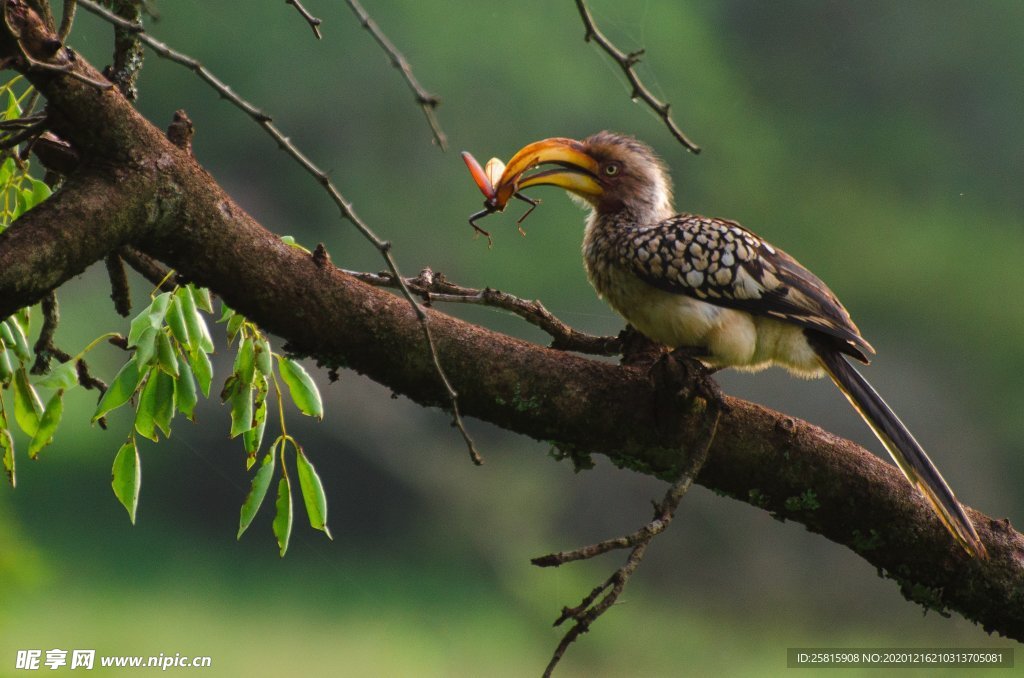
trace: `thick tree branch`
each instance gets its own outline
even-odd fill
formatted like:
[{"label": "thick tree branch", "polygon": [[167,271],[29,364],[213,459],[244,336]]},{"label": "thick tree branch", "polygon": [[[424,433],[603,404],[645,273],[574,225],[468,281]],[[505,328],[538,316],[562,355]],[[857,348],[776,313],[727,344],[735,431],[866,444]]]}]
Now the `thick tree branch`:
[{"label": "thick tree branch", "polygon": [[[233,307],[287,340],[290,349],[332,367],[347,366],[422,404],[441,407],[449,402],[424,347],[416,313],[403,299],[355,280],[326,261],[288,246],[245,213],[187,153],[173,145],[115,90],[102,91],[60,73],[29,70],[27,75],[48,100],[55,132],[75,146],[85,160],[54,197],[27,213],[0,236],[0,318],[32,302],[127,243],[216,291]],[[1024,641],[1024,537],[1007,524],[967,508],[991,556],[987,562],[967,558],[896,469],[857,446],[816,427],[749,402],[729,398],[698,483],[768,511],[778,518],[800,521],[810,530],[847,546],[901,585],[904,595],[934,608],[955,610],[991,630]],[[645,369],[612,365],[545,348],[487,330],[428,309],[440,358],[462,397],[467,414],[540,440],[551,441],[578,462],[591,453],[607,455],[615,464],[667,479],[678,477],[707,422],[700,415],[660,416],[663,397]],[[0,34],[0,57],[14,54],[10,36]],[[96,73],[79,58],[71,65],[89,78]]]},{"label": "thick tree branch", "polygon": [[[289,155],[314,178],[340,210],[341,216],[348,221],[378,250],[420,322],[423,337],[437,374],[448,395],[448,408],[453,418],[453,425],[462,435],[473,463],[482,465],[482,458],[463,422],[458,395],[440,362],[427,315],[405,285],[391,250],[391,243],[382,239],[357,215],[353,206],[341,193],[327,174],[285,136],[268,115],[235,93],[223,82],[196,60],[171,48],[147,34],[140,24],[128,21],[89,0],[78,0],[84,8],[116,26],[132,33],[161,56],[187,67],[260,125],[277,143],[279,147]],[[68,73],[79,78],[87,78],[76,69]],[[13,42],[22,53],[24,48],[19,39]],[[6,0],[19,5],[21,0]],[[43,44],[50,44],[52,40],[44,39]]]}]

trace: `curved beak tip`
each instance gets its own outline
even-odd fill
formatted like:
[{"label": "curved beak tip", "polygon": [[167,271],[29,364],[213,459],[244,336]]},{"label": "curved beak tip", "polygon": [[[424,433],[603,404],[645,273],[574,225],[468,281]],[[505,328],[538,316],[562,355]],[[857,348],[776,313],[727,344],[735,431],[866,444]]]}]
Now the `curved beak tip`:
[{"label": "curved beak tip", "polygon": [[[582,143],[574,139],[553,137],[529,144],[521,149],[511,158],[494,187],[497,204],[503,207],[520,188],[536,185],[555,185],[575,193],[594,195],[600,193],[601,188],[596,179],[598,164],[586,151]],[[523,180],[523,175],[529,170],[546,163],[552,163],[562,166],[562,170],[550,170],[537,174],[533,180],[529,177]]]}]

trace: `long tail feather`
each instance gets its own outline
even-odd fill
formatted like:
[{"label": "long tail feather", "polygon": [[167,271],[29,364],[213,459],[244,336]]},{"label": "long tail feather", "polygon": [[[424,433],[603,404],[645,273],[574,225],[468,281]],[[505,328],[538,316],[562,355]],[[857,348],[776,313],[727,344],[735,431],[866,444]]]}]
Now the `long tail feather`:
[{"label": "long tail feather", "polygon": [[909,431],[874,389],[842,355],[830,347],[815,346],[820,361],[833,380],[886,448],[897,465],[912,484],[920,490],[947,529],[968,553],[979,558],[987,558],[987,551],[953,493],[925,452]]}]

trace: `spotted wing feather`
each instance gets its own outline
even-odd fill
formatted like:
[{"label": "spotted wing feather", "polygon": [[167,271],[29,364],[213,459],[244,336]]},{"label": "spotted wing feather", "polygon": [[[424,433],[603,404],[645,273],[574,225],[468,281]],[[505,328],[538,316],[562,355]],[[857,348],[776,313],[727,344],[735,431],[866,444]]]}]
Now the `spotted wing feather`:
[{"label": "spotted wing feather", "polygon": [[666,291],[687,295],[706,302],[763,316],[775,317],[833,337],[839,350],[865,362],[873,349],[862,337],[845,308],[823,282],[786,253],[775,248],[735,222],[685,214],[681,214],[651,226],[623,225],[618,229],[617,255],[620,261],[648,283]]}]

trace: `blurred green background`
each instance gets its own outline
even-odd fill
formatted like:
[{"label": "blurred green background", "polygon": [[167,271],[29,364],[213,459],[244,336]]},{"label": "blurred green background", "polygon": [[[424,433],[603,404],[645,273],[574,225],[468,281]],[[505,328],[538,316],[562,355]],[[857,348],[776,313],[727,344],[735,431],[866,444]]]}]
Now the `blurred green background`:
[{"label": "blurred green background", "polygon": [[[583,214],[554,190],[536,192],[545,201],[518,236],[513,213],[488,219],[495,247],[473,237],[465,219],[481,202],[457,151],[507,158],[521,145],[548,136],[583,136],[604,128],[632,133],[657,147],[675,174],[678,209],[737,219],[795,256],[831,284],[880,355],[866,373],[913,430],[963,501],[993,516],[1024,521],[1023,419],[1024,253],[1024,3],[996,1],[592,1],[597,22],[623,49],[648,49],[639,72],[704,152],[688,155],[647,108],[632,102],[622,74],[584,36],[573,2],[480,0],[458,3],[364,0],[368,10],[405,53],[422,83],[444,99],[438,114],[452,148],[441,153],[401,77],[341,2],[304,2],[323,22],[323,41],[283,2],[163,1],[152,34],[198,59],[260,107],[331,175],[365,220],[389,241],[406,275],[427,265],[460,283],[541,299],[556,315],[585,331],[614,334],[623,324],[589,289],[579,260]],[[518,676],[539,674],[562,633],[550,625],[563,605],[574,604],[619,564],[619,556],[540,572],[528,558],[633,530],[664,485],[600,462],[586,474],[549,460],[546,445],[470,420],[487,464],[475,469],[443,412],[425,410],[350,372],[333,385],[318,373],[328,411],[321,425],[291,413],[290,425],[327,483],[333,543],[308,527],[299,508],[289,555],[278,558],[267,505],[241,542],[235,542],[239,507],[249,486],[240,443],[228,440],[229,412],[214,401],[201,405],[199,426],[178,422],[169,442],[141,445],[144,486],[135,528],[109,489],[110,464],[131,423],[119,412],[105,432],[87,424],[95,396],[75,392],[57,439],[36,464],[19,459],[19,486],[0,490],[0,674],[12,674],[16,649],[96,649],[99,654],[210,655],[214,665],[202,675]],[[567,653],[558,676],[769,675],[785,673],[787,646],[1012,647],[957,616],[947,619],[903,601],[894,584],[851,553],[760,511],[696,487],[672,529],[659,539],[618,605]],[[228,191],[267,227],[309,245],[323,241],[340,267],[379,271],[381,260],[312,183],[258,128],[183,68],[147,55],[138,107],[161,128],[183,107],[196,123],[195,154]],[[790,412],[879,451],[866,428],[828,382],[799,382],[776,370],[753,376],[721,374],[724,390]],[[62,287],[59,344],[73,353],[102,331],[128,327],[113,311],[101,266]],[[99,67],[110,61],[109,28],[81,10],[70,43]],[[486,326],[545,343],[544,335],[496,310],[444,308]],[[109,380],[122,359],[113,348],[93,352],[92,367]],[[218,366],[222,381],[232,357],[221,345]],[[136,309],[149,289],[135,278]]]}]

